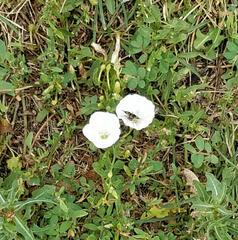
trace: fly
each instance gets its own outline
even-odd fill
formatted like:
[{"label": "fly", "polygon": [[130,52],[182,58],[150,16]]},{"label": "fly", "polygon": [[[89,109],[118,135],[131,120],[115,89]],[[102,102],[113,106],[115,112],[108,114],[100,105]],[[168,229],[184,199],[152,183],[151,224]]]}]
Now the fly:
[{"label": "fly", "polygon": [[128,120],[132,121],[136,121],[135,122],[138,120],[138,117],[134,114],[130,112],[126,111],[124,111]]}]

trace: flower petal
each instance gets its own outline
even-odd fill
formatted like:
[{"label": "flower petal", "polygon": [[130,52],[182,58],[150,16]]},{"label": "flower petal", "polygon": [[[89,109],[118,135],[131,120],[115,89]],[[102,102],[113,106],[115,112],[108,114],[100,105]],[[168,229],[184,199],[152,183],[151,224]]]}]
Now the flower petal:
[{"label": "flower petal", "polygon": [[91,115],[89,122],[83,129],[83,134],[98,148],[106,148],[111,146],[119,139],[120,133],[120,125],[119,120],[115,114],[104,112],[96,112]]}]

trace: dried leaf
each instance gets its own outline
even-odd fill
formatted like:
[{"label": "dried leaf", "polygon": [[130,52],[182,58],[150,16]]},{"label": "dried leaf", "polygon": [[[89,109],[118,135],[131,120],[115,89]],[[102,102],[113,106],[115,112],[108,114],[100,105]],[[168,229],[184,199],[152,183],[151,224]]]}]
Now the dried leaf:
[{"label": "dried leaf", "polygon": [[71,115],[74,115],[74,109],[72,105],[71,104],[67,104],[66,106],[69,111],[70,111]]},{"label": "dried leaf", "polygon": [[13,131],[10,123],[5,119],[1,119],[0,122],[0,134],[2,135],[6,135],[8,133],[13,133]]},{"label": "dried leaf", "polygon": [[193,181],[195,180],[199,182],[199,180],[197,176],[196,177],[195,173],[190,170],[185,168],[182,172],[183,175],[185,176],[186,180],[187,183],[186,183],[190,188],[191,192],[195,194],[197,193],[197,191],[194,185],[193,186]]},{"label": "dried leaf", "polygon": [[91,45],[95,50],[97,52],[103,55],[104,56],[104,60],[107,60],[107,54],[105,50],[99,45],[101,44],[93,43]]},{"label": "dried leaf", "polygon": [[116,43],[114,52],[112,53],[111,62],[111,63],[115,64],[115,63],[119,62],[119,58],[120,44],[120,36],[118,33],[116,36]]}]

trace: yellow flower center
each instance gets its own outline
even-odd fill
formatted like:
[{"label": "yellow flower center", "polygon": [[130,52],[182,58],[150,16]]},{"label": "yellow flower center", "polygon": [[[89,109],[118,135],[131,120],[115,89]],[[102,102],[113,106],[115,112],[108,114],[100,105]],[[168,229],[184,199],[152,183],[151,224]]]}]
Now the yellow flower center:
[{"label": "yellow flower center", "polygon": [[101,139],[107,139],[108,137],[108,135],[107,134],[103,134],[102,136],[101,134]]},{"label": "yellow flower center", "polygon": [[135,118],[131,121],[133,121],[133,123],[138,123],[138,120],[140,119]]}]

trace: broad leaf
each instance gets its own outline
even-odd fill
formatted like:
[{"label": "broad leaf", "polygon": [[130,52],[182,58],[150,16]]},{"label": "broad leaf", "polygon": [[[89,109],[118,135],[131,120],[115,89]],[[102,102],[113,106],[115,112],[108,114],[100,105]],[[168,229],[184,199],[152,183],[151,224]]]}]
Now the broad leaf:
[{"label": "broad leaf", "polygon": [[209,173],[206,174],[207,179],[206,190],[212,192],[212,197],[214,201],[217,201],[222,202],[223,198],[224,199],[226,192],[226,186],[225,184],[221,184],[215,177],[213,174]]},{"label": "broad leaf", "polygon": [[0,93],[2,93],[2,92],[10,95],[13,96],[15,95],[14,90],[15,90],[14,86],[10,83],[5,81],[1,81],[0,79]]},{"label": "broad leaf", "polygon": [[198,50],[206,48],[204,47],[206,46],[204,46],[207,41],[211,40],[211,33],[204,34],[203,35],[199,29],[198,29],[196,33],[196,40],[194,42],[194,48]]}]

